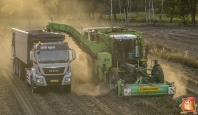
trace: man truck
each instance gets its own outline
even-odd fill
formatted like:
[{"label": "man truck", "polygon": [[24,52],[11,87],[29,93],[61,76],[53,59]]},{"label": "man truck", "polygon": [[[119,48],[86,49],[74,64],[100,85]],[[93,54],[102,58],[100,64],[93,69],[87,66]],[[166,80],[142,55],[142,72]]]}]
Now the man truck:
[{"label": "man truck", "polygon": [[12,37],[13,61],[13,68],[14,74],[20,78],[24,79],[25,83],[26,84],[31,86],[31,90],[33,93],[37,92],[39,87],[50,86],[61,86],[65,92],[69,93],[70,91],[71,93],[71,64],[70,66],[71,61],[75,59],[76,57],[75,50],[69,48],[68,44],[65,40],[65,36],[62,34],[54,33],[50,32],[46,32],[42,30],[30,30],[26,31],[17,29],[16,28],[12,28]]}]

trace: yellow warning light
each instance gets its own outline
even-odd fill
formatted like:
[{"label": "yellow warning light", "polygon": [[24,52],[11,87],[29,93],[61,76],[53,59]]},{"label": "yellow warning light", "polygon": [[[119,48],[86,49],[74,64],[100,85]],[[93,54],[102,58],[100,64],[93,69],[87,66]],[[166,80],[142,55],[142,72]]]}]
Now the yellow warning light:
[{"label": "yellow warning light", "polygon": [[147,59],[143,58],[140,60],[144,62],[149,61]]}]

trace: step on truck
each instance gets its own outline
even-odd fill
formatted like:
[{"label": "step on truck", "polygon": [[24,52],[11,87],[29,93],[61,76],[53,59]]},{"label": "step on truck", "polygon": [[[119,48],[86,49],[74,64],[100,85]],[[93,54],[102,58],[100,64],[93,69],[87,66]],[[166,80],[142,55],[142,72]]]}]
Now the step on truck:
[{"label": "step on truck", "polygon": [[39,87],[54,86],[61,86],[65,92],[69,93],[70,91],[71,93],[71,64],[70,66],[71,61],[75,59],[76,57],[75,50],[69,48],[68,44],[65,40],[65,36],[63,34],[59,34],[50,32],[46,32],[42,30],[31,30],[25,31],[14,28],[12,28],[12,37],[13,61],[13,70],[15,75],[22,79],[24,79],[26,85],[30,85],[31,86],[31,90],[33,93],[37,92]]}]

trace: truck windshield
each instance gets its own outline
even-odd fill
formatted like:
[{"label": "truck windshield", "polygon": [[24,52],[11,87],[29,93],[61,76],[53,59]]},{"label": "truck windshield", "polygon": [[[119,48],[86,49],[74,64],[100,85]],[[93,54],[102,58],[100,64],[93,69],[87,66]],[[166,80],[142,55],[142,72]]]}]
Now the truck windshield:
[{"label": "truck windshield", "polygon": [[42,49],[38,55],[38,62],[41,63],[64,63],[69,61],[69,54],[68,50],[58,50],[46,51],[42,51]]}]

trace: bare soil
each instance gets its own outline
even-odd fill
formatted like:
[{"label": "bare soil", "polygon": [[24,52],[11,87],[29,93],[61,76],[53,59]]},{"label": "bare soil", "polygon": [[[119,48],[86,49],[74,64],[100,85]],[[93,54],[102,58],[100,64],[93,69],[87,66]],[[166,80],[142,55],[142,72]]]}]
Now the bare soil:
[{"label": "bare soil", "polygon": [[132,27],[132,29],[142,31],[144,36],[145,40],[147,40],[154,43],[159,44],[169,49],[178,51],[182,53],[185,53],[186,51],[190,54],[189,55],[198,57],[198,27],[182,27],[176,26],[178,27]]},{"label": "bare soil", "polygon": [[[92,76],[92,68],[89,66],[87,61],[82,61],[77,59],[72,62],[73,81],[72,86],[72,92],[68,94],[64,93],[61,89],[57,88],[48,88],[40,90],[40,92],[35,94],[31,93],[30,88],[25,85],[23,81],[13,74],[12,66],[12,62],[11,35],[11,28],[0,28],[0,47],[1,45],[0,54],[0,82],[1,80],[0,89],[0,114],[3,115],[7,114],[12,115],[67,115],[67,114],[71,115],[75,114],[80,115],[105,115],[103,114],[122,115],[179,115],[181,111],[179,105],[182,101],[181,98],[189,96],[193,96],[198,100],[198,94],[188,91],[187,88],[193,89],[193,91],[197,91],[198,85],[193,82],[189,82],[189,78],[197,77],[196,75],[191,73],[190,69],[186,68],[182,65],[175,63],[169,62],[165,60],[159,59],[159,63],[160,62],[165,74],[165,79],[169,81],[174,81],[177,88],[177,93],[174,97],[164,96],[140,97],[132,97],[122,98],[118,97],[114,91],[110,92],[99,80],[96,76]],[[173,28],[139,27],[135,27],[134,29],[143,31],[146,39],[158,42],[163,44],[168,47],[177,49],[183,51],[187,50],[194,55],[196,55],[198,50],[197,28]],[[70,47],[75,49],[78,54],[83,53],[72,41],[69,37],[68,42],[70,43]],[[150,57],[151,60],[156,57]],[[178,43],[183,44],[178,46]]]}]

